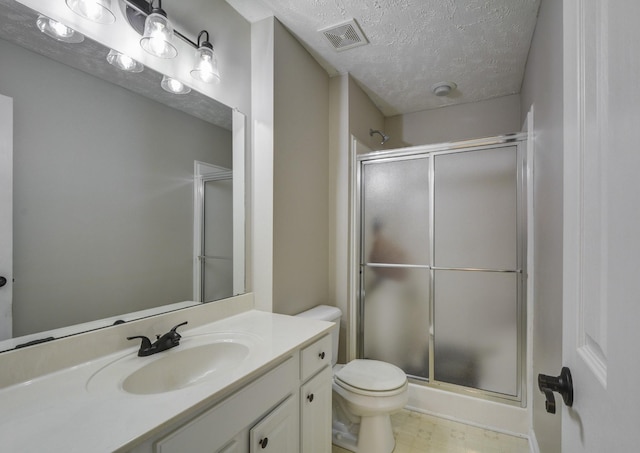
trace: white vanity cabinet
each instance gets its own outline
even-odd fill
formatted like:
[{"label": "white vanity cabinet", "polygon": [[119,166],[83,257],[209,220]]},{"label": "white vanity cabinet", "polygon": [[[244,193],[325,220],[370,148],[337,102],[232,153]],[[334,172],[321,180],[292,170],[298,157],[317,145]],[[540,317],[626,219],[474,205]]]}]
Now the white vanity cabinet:
[{"label": "white vanity cabinet", "polygon": [[326,336],[301,351],[301,379],[302,385],[300,389],[300,414],[301,452],[306,453],[331,453],[332,393],[332,371],[331,367],[332,359],[332,347],[331,336]]},{"label": "white vanity cabinet", "polygon": [[332,371],[330,366],[325,366],[323,370],[301,387],[300,395],[301,403],[300,425],[302,452],[307,453],[330,453],[332,437],[331,429],[332,417],[332,388],[331,383]]},{"label": "white vanity cabinet", "polygon": [[325,336],[306,348],[296,351],[282,363],[264,373],[222,401],[214,403],[210,408],[203,408],[200,414],[185,421],[179,421],[132,449],[122,451],[137,453],[264,453],[268,452],[287,453],[331,453],[331,336]]}]

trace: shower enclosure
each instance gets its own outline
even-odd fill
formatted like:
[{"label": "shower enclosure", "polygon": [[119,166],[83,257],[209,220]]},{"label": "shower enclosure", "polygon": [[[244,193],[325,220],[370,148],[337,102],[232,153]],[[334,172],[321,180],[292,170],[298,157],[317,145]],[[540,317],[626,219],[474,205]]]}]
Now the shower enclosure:
[{"label": "shower enclosure", "polygon": [[194,299],[201,302],[208,302],[230,297],[237,293],[234,289],[234,227],[233,204],[233,175],[231,170],[199,162],[195,163],[194,193],[194,258]]},{"label": "shower enclosure", "polygon": [[525,147],[522,135],[514,135],[451,144],[435,145],[363,154],[356,157],[356,174],[360,272],[357,317],[357,347],[359,356],[386,361],[399,366],[416,382],[503,401],[522,402],[524,385],[526,244]]}]

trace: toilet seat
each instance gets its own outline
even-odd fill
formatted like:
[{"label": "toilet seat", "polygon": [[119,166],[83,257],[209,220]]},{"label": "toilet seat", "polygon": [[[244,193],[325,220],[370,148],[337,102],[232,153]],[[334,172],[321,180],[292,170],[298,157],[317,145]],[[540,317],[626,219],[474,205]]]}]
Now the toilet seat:
[{"label": "toilet seat", "polygon": [[375,360],[358,359],[350,362],[343,367],[337,370],[334,374],[334,381],[341,387],[354,393],[369,396],[392,396],[405,391],[407,384],[407,378],[405,372],[394,365],[388,363]]}]

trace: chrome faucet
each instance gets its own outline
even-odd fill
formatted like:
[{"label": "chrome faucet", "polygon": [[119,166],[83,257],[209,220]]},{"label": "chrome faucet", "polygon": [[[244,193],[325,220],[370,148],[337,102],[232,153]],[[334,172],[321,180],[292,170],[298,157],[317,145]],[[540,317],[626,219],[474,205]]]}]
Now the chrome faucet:
[{"label": "chrome faucet", "polygon": [[140,348],[137,355],[141,357],[147,356],[170,349],[178,345],[180,340],[181,336],[176,330],[177,328],[187,324],[188,322],[186,321],[175,326],[168,332],[163,335],[156,335],[156,341],[152,344],[149,338],[145,336],[135,336],[127,337],[127,340],[142,339]]}]

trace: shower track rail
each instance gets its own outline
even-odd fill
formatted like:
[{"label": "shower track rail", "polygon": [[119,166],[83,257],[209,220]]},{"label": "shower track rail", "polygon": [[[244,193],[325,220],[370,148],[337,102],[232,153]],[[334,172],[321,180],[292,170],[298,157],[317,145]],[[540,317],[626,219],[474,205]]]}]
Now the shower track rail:
[{"label": "shower track rail", "polygon": [[516,269],[512,270],[506,269],[474,268],[450,267],[442,267],[426,265],[406,264],[377,263],[376,263],[364,263],[362,267],[383,268],[412,268],[432,270],[454,271],[477,272],[513,273],[521,274],[523,269]]}]

